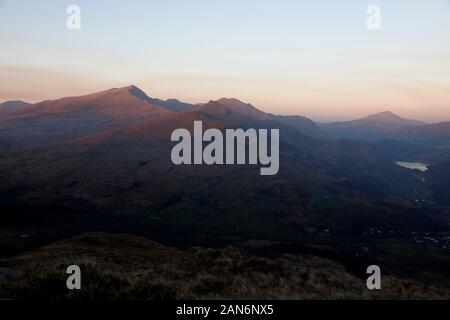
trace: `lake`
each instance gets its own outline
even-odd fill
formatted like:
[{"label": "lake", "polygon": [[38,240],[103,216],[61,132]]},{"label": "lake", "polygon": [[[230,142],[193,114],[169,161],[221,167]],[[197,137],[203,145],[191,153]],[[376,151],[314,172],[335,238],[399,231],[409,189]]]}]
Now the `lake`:
[{"label": "lake", "polygon": [[428,164],[423,163],[419,162],[403,162],[397,161],[396,164],[402,167],[415,170],[420,170],[418,171],[424,172],[428,170]]}]

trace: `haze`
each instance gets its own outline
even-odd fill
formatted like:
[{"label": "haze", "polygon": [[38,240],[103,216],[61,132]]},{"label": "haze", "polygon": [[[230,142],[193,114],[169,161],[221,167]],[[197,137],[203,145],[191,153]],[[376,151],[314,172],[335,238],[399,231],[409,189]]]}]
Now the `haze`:
[{"label": "haze", "polygon": [[[403,116],[432,122],[450,120],[450,2],[446,0],[346,1],[205,0],[185,1],[37,1],[0,1],[0,101],[20,99],[31,102],[68,96],[73,96],[131,84],[135,84],[155,98],[177,98],[191,103],[202,102],[227,96],[250,102],[265,111],[280,114],[299,114],[321,121],[355,118],[387,109]],[[374,3],[382,8],[382,30],[371,31],[366,28],[366,8]],[[66,7],[75,3],[81,7],[81,31],[71,31],[66,28]]]}]

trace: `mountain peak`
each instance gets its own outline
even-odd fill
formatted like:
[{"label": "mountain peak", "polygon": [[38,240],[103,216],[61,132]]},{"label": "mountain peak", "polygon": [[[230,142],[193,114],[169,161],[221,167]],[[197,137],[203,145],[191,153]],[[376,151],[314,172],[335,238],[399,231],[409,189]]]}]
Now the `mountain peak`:
[{"label": "mountain peak", "polygon": [[376,140],[387,137],[391,137],[392,132],[396,131],[403,127],[420,126],[427,124],[418,120],[406,119],[401,117],[391,111],[384,111],[355,120],[335,122],[322,125],[322,126],[329,134],[335,138],[341,138],[358,139],[360,138],[368,140]]},{"label": "mountain peak", "polygon": [[140,90],[138,87],[132,84],[133,85],[129,85],[121,87],[116,87],[109,90],[121,91],[124,91],[137,89]]},{"label": "mountain peak", "polygon": [[389,110],[385,110],[387,111],[383,111],[376,114],[374,115],[381,115],[392,116],[399,117],[399,116],[395,114],[391,111]]},{"label": "mountain peak", "polygon": [[211,101],[226,108],[232,111],[249,117],[255,119],[262,120],[270,118],[270,115],[256,108],[249,103],[245,103],[235,98],[222,98],[216,101]]},{"label": "mountain peak", "polygon": [[134,85],[127,85],[129,86],[120,87],[116,87],[102,91],[91,94],[92,95],[111,94],[125,93],[129,93],[133,95],[133,96],[140,97],[147,96],[145,92],[136,86]]},{"label": "mountain peak", "polygon": [[409,119],[404,118],[397,115],[390,111],[384,111],[378,113],[367,116],[359,120],[360,121],[364,123],[383,123],[401,126],[414,125],[422,125],[426,123],[420,121]]},{"label": "mountain peak", "polygon": [[249,103],[245,103],[240,100],[236,98],[229,98],[223,97],[216,101],[219,103],[226,104],[232,104],[244,106],[248,106],[250,105]]},{"label": "mountain peak", "polygon": [[132,94],[130,95],[137,97],[142,98],[147,96],[143,91],[134,85],[130,85],[128,86],[120,87],[116,87],[96,92],[84,95],[79,96],[65,97],[60,99],[65,99],[69,98],[74,99],[86,99],[97,98],[101,97],[104,98],[110,96]]},{"label": "mountain peak", "polygon": [[129,86],[113,89],[118,91],[115,92],[123,92],[127,94],[130,94],[135,97],[143,100],[151,104],[155,105],[160,106],[170,111],[177,112],[177,111],[188,110],[195,107],[191,104],[182,102],[177,99],[173,99],[162,100],[157,98],[153,98],[149,96],[141,89],[134,85],[129,85]]},{"label": "mountain peak", "polygon": [[150,97],[142,90],[136,86],[135,85],[132,85],[125,87],[122,89],[126,90],[132,95],[139,98],[146,100],[150,99]]},{"label": "mountain peak", "polygon": [[143,100],[148,103],[153,104],[160,105],[156,102],[160,101],[158,99],[154,99],[150,97],[141,89],[135,85],[131,85],[127,86],[118,88],[114,88],[108,91],[114,94],[121,94],[130,95],[136,98]]},{"label": "mountain peak", "polygon": [[21,100],[9,100],[11,101],[6,101],[2,103],[0,103],[0,112],[6,112],[10,111],[19,110],[26,108],[32,105],[32,104],[26,102]]},{"label": "mountain peak", "polygon": [[388,110],[389,111],[385,111],[370,115],[365,117],[364,119],[381,120],[379,121],[388,120],[396,119],[394,120],[402,119],[401,117]]}]

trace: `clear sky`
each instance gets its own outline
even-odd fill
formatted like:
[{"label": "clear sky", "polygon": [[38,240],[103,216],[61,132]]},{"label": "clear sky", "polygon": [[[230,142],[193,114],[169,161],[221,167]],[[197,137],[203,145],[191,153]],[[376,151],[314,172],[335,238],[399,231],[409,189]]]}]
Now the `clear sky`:
[{"label": "clear sky", "polygon": [[[34,101],[88,93],[109,88],[135,84],[152,97],[175,98],[189,102],[202,102],[223,97],[235,97],[251,103],[265,111],[282,114],[301,114],[320,121],[353,118],[380,111],[390,110],[403,116],[431,121],[450,120],[450,0],[350,0],[346,1],[320,0],[156,0],[111,1],[92,0],[50,1],[0,0],[0,100],[19,99]],[[71,3],[81,7],[81,30],[71,31],[66,28],[67,8]],[[381,8],[381,30],[370,30],[366,27],[367,7],[373,3]]]}]

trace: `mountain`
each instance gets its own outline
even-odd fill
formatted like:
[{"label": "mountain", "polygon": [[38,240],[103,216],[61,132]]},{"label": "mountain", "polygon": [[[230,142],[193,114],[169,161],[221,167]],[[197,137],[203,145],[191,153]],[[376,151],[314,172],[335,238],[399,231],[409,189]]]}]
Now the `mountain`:
[{"label": "mountain", "polygon": [[62,98],[57,100],[49,100],[37,103],[30,108],[23,108],[7,112],[0,115],[0,129],[3,143],[13,145],[36,145],[66,141],[91,133],[107,129],[115,128],[132,123],[137,123],[171,113],[172,112],[163,107],[149,102],[150,98],[142,91],[135,86],[121,87],[83,96]]},{"label": "mountain", "polygon": [[25,109],[31,106],[32,104],[19,100],[14,100],[10,101],[7,101],[3,103],[0,103],[0,113],[8,112]]},{"label": "mountain", "polygon": [[[242,115],[254,120],[269,121],[274,121],[282,124],[282,126],[289,126],[296,129],[304,135],[316,139],[323,140],[329,138],[327,134],[322,130],[311,120],[302,116],[284,116],[267,113],[261,111],[252,105],[233,98],[222,98],[214,102],[221,105],[235,114]],[[205,106],[201,106],[200,109],[205,109]],[[208,105],[209,112],[212,111]]]},{"label": "mountain", "polygon": [[450,122],[445,122],[430,124],[415,120],[405,119],[398,116],[389,111],[386,111],[355,120],[320,124],[321,128],[334,138],[361,139],[374,142],[386,153],[397,159],[403,159],[429,161],[435,162],[449,157],[449,153],[446,150],[450,144]]},{"label": "mountain", "polygon": [[161,141],[165,142],[170,141],[171,133],[176,129],[181,128],[185,128],[192,131],[194,121],[202,121],[204,130],[211,128],[216,128],[221,129],[237,127],[237,123],[231,121],[235,119],[242,119],[233,113],[227,114],[228,110],[221,105],[211,102],[199,108],[186,111],[182,111],[165,114],[161,117],[153,118],[112,129],[102,130],[84,136],[79,139],[74,141],[75,144],[84,145],[95,145],[112,142],[122,142],[133,143],[155,141]]},{"label": "mountain", "polygon": [[142,90],[135,86],[130,86],[129,89],[130,94],[140,98],[148,102],[149,104],[159,106],[174,112],[193,109],[196,106],[191,104],[182,102],[176,99],[171,99],[163,100],[155,98],[150,97]]},{"label": "mountain", "polygon": [[[150,103],[147,95],[133,86],[104,91],[86,96],[47,101],[34,105],[33,110],[12,113],[0,118],[0,125],[9,124],[3,132],[16,133],[18,142],[41,138],[31,149],[18,147],[14,144],[2,148],[0,198],[8,211],[12,213],[7,220],[11,225],[23,220],[36,224],[61,224],[70,220],[75,224],[89,224],[99,220],[104,225],[126,225],[132,228],[148,228],[162,233],[168,225],[182,233],[212,233],[226,235],[230,233],[292,237],[303,237],[305,228],[332,227],[336,230],[362,230],[369,225],[386,225],[393,221],[385,217],[393,212],[381,202],[373,203],[373,199],[381,198],[400,189],[408,191],[419,179],[408,170],[399,167],[370,144],[357,141],[336,141],[325,139],[317,139],[305,134],[301,122],[312,125],[306,118],[282,117],[265,113],[248,104],[232,99],[223,99],[182,111],[174,112]],[[280,172],[275,176],[259,176],[259,165],[213,166],[175,166],[170,159],[171,150],[175,143],[169,141],[172,130],[180,128],[193,129],[194,120],[202,120],[204,128],[280,128]],[[406,202],[410,201],[408,192],[402,192]],[[357,217],[351,213],[352,209],[362,211]],[[408,207],[401,207],[396,210],[401,214]],[[29,212],[43,212],[33,216]]]},{"label": "mountain", "polygon": [[[108,90],[87,96],[67,98],[44,102],[35,106],[36,111],[11,115],[0,122],[10,124],[11,128],[20,128],[24,118],[28,121],[26,127],[35,128],[27,135],[22,133],[18,140],[30,139],[38,132],[46,132],[45,144],[37,145],[32,150],[11,148],[0,160],[3,170],[1,176],[5,178],[0,189],[0,197],[13,197],[17,181],[24,181],[20,192],[34,199],[44,199],[45,195],[53,194],[55,202],[71,207],[73,203],[85,204],[98,210],[128,211],[142,210],[153,216],[165,217],[162,221],[178,223],[180,229],[193,227],[192,223],[197,223],[202,230],[213,224],[224,230],[233,230],[237,224],[243,229],[257,229],[256,224],[274,224],[282,228],[281,220],[297,219],[302,214],[300,198],[306,197],[303,188],[296,179],[288,179],[292,171],[299,175],[321,177],[321,172],[315,173],[314,166],[306,158],[312,147],[318,144],[314,139],[306,136],[293,127],[283,125],[267,116],[262,120],[254,115],[263,113],[247,105],[241,109],[239,105],[224,105],[213,101],[193,109],[175,112],[150,104],[146,95],[135,87]],[[194,120],[202,120],[204,128],[279,128],[281,132],[281,154],[289,163],[277,177],[260,177],[259,166],[174,166],[169,158],[173,144],[170,140],[171,131],[178,128],[192,129]],[[277,223],[272,217],[263,215],[278,207],[281,211]],[[86,127],[86,118],[93,118],[92,126]],[[134,215],[127,215],[129,221],[134,221]],[[241,185],[239,189],[231,186],[237,183]],[[9,169],[15,172],[7,178]],[[253,111],[247,114],[247,108]]]},{"label": "mountain", "polygon": [[13,119],[29,117],[39,117],[43,116],[50,117],[56,117],[61,116],[61,120],[65,120],[69,117],[76,122],[77,117],[91,117],[100,123],[107,124],[110,122],[125,122],[135,120],[141,117],[147,118],[169,113],[169,111],[160,106],[149,103],[148,98],[143,91],[134,86],[110,89],[96,93],[75,97],[69,97],[56,100],[48,100],[36,104],[31,108],[17,111],[8,115],[3,116],[9,119]]},{"label": "mountain", "polygon": [[385,111],[372,115],[368,116],[359,120],[355,120],[354,122],[358,122],[361,124],[367,124],[378,127],[387,129],[398,128],[402,127],[420,125],[424,125],[425,123],[417,120],[405,119],[395,114],[390,111]]},{"label": "mountain", "polygon": [[395,137],[396,131],[402,128],[410,126],[421,126],[427,124],[423,122],[415,120],[405,119],[389,111],[374,114],[357,120],[336,122],[322,124],[321,128],[335,138],[342,138],[374,140],[378,140]]},{"label": "mountain", "polygon": [[[221,121],[234,121],[243,126],[262,126],[264,121],[276,120],[285,124],[279,127],[291,126],[295,135],[297,131],[308,136],[319,139],[323,139],[325,135],[311,120],[301,117],[286,118],[265,113],[252,106],[233,98],[231,99],[223,98],[217,101],[197,106],[181,102],[175,99],[163,100],[149,97],[140,89],[135,86],[121,87],[83,96],[44,101],[35,104],[30,108],[19,107],[13,108],[8,103],[6,112],[0,113],[0,131],[2,135],[0,139],[0,145],[9,147],[18,146],[34,146],[67,141],[89,135],[128,126],[137,127],[141,124],[172,113],[201,112],[210,116],[220,113],[219,117]],[[178,116],[176,121],[187,122]],[[165,131],[176,126],[168,126]],[[262,121],[256,125],[253,121]],[[274,123],[271,127],[278,127]]]},{"label": "mountain", "polygon": [[255,120],[267,120],[271,118],[271,115],[268,114],[259,110],[250,104],[248,103],[244,103],[237,99],[233,98],[222,98],[216,101],[220,105],[225,106],[225,107],[233,112],[246,116]]},{"label": "mountain", "polygon": [[196,107],[194,105],[187,103],[182,102],[176,99],[160,100],[162,99],[160,99],[151,98],[147,100],[152,104],[158,105],[163,107],[171,111],[176,112],[185,110],[189,110]]},{"label": "mountain", "polygon": [[382,129],[390,130],[408,126],[412,126],[425,125],[426,123],[419,121],[415,120],[405,119],[389,111],[382,112],[367,116],[363,118],[351,121],[337,122],[327,124],[331,127],[355,127],[362,126],[366,125],[372,127],[376,127]]},{"label": "mountain", "polygon": [[77,144],[84,145],[94,145],[106,143],[109,141],[121,142],[132,141],[133,143],[141,141],[169,141],[172,131],[178,128],[184,128],[192,131],[194,121],[202,121],[204,130],[211,128],[216,128],[221,129],[253,126],[257,127],[262,125],[262,120],[256,120],[252,117],[247,116],[247,114],[241,110],[229,107],[215,101],[211,101],[191,109],[170,113],[163,116],[120,127],[102,131],[87,135],[76,141]]},{"label": "mountain", "polygon": [[[304,153],[310,152],[312,147],[323,143],[323,136],[320,134],[321,130],[311,121],[294,121],[294,125],[279,120],[286,118],[282,116],[277,116],[262,112],[249,104],[245,104],[236,99],[223,99],[216,101],[210,101],[194,110],[209,116],[215,119],[219,119],[225,121],[235,124],[235,127],[246,128],[280,129],[280,139],[285,143],[300,150]],[[316,127],[318,132],[311,130],[311,127]],[[319,138],[316,137],[318,134]]]}]

